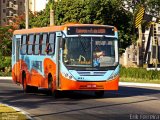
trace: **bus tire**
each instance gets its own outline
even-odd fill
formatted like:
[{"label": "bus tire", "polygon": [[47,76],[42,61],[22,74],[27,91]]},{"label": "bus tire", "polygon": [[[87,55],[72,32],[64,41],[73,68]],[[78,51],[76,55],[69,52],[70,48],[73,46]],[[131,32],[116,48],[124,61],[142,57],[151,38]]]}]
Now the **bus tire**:
[{"label": "bus tire", "polygon": [[26,79],[26,75],[23,71],[22,77],[22,81],[23,89],[24,93],[37,93],[38,89],[39,88],[35,86],[31,86],[27,85]]},{"label": "bus tire", "polygon": [[30,92],[33,93],[37,93],[38,91],[38,87],[34,86],[27,86],[30,87]]},{"label": "bus tire", "polygon": [[22,76],[22,84],[24,93],[28,93],[30,89],[28,85],[27,84],[26,79],[26,75],[23,71]]},{"label": "bus tire", "polygon": [[53,84],[53,78],[51,74],[49,74],[48,77],[48,85],[49,93],[48,91],[49,95],[56,97],[56,93],[55,86]]},{"label": "bus tire", "polygon": [[95,91],[95,96],[99,98],[104,96],[104,90],[99,90],[101,91]]}]

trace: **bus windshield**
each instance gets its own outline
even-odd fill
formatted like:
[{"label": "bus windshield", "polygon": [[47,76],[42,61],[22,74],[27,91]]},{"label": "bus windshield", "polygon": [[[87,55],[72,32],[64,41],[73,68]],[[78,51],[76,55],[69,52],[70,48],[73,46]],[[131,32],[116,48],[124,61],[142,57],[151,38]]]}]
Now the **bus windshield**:
[{"label": "bus windshield", "polygon": [[104,37],[67,37],[69,38],[65,38],[65,42],[63,56],[63,60],[66,66],[72,66],[91,67],[100,67],[115,66],[115,63],[119,61],[116,60],[116,55],[118,55],[117,40],[116,38]]}]

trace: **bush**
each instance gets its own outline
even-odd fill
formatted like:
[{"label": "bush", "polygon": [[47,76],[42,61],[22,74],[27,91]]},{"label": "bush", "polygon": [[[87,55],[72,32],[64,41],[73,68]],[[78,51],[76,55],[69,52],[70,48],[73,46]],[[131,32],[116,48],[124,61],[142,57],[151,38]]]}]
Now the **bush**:
[{"label": "bush", "polygon": [[0,51],[0,76],[10,76],[11,74],[11,57],[9,56],[3,56]]},{"label": "bush", "polygon": [[130,78],[134,78],[147,79],[151,80],[155,79],[159,79],[160,81],[160,71],[152,70],[148,71],[144,68],[127,68],[121,67],[120,71],[120,75],[121,77]]}]

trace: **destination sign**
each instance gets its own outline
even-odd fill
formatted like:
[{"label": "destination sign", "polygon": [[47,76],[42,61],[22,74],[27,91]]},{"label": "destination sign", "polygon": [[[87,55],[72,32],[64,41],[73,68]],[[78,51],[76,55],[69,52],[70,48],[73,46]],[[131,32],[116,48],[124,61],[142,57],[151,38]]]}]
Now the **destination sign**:
[{"label": "destination sign", "polygon": [[114,35],[114,27],[109,27],[95,26],[84,26],[86,27],[82,26],[80,26],[76,27],[78,26],[75,27],[71,26],[73,27],[68,27],[67,32],[68,35],[86,35],[87,34],[96,35],[94,34],[99,35]]}]

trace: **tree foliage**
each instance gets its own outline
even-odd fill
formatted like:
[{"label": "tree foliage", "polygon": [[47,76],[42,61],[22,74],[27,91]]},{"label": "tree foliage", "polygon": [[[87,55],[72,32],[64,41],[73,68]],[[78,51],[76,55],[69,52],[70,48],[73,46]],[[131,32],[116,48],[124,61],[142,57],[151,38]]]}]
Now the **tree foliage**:
[{"label": "tree foliage", "polygon": [[0,51],[1,53],[7,56],[10,56],[11,54],[11,44],[12,40],[11,42],[12,38],[12,33],[13,31],[11,26],[8,26],[4,27],[0,27],[0,49],[1,47]]},{"label": "tree foliage", "polygon": [[95,24],[99,24],[112,25],[118,28],[119,32],[119,35],[120,47],[123,49],[127,46],[131,44],[133,36],[133,16],[131,12],[125,10],[124,8],[121,0],[76,0],[62,0],[55,3],[54,2],[55,17],[55,24],[58,25],[64,24],[70,22],[82,23]]},{"label": "tree foliage", "polygon": [[[0,49],[1,47],[0,52],[0,70],[4,71],[3,72],[8,69],[7,68],[8,66],[10,71],[11,59],[9,58],[11,56],[11,54],[12,40],[11,42],[12,38],[12,36],[13,28],[11,26],[7,26],[5,27],[0,27]],[[8,57],[6,56],[10,56]]]},{"label": "tree foliage", "polygon": [[[51,7],[54,11],[55,25],[60,25],[71,22],[77,23],[92,24],[97,24],[112,25],[118,28],[120,45],[121,50],[123,50],[129,45],[135,41],[136,41],[136,39],[134,31],[134,18],[136,11],[139,7],[144,6],[146,10],[146,12],[151,12],[155,14],[159,14],[160,10],[160,1],[158,0],[59,0],[55,3],[54,0],[50,0],[46,7],[46,9],[42,11],[33,13],[31,11],[29,14],[29,24],[30,28],[36,27],[40,27],[49,26],[50,22],[50,9]],[[25,17],[26,16],[22,15],[13,19],[13,28],[16,29],[20,29],[25,28]],[[128,2],[127,3],[133,10],[133,12],[127,11],[129,10],[124,9],[124,2]]]},{"label": "tree foliage", "polygon": [[[122,2],[122,0],[62,0],[57,2],[51,1],[50,0],[48,4],[47,5],[45,10],[35,13],[30,12],[29,17],[29,21],[30,27],[40,27],[49,26],[50,19],[49,18],[50,14],[50,10],[51,6],[54,11],[55,25],[60,25],[71,22],[77,23],[92,24],[99,24],[112,25],[118,28],[119,32],[119,36],[120,46],[122,50],[123,50],[134,41],[133,28],[133,14],[130,12],[124,9]],[[25,23],[21,22],[22,29],[24,24]]]}]

